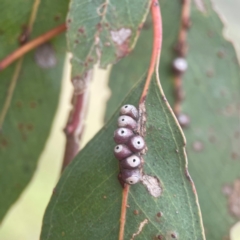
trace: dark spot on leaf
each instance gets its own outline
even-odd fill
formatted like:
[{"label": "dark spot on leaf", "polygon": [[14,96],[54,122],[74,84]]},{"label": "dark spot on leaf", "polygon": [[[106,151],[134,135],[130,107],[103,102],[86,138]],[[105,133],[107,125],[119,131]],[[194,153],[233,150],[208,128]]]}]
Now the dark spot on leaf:
[{"label": "dark spot on leaf", "polygon": [[171,233],[171,237],[175,239],[176,237],[177,239],[177,237],[176,233]]},{"label": "dark spot on leaf", "polygon": [[204,147],[202,142],[199,141],[195,141],[192,146],[194,151],[199,152],[201,152],[202,151]]},{"label": "dark spot on leaf", "polygon": [[217,54],[218,57],[220,58],[224,58],[225,56],[225,52],[223,50],[219,50]]},{"label": "dark spot on leaf", "polygon": [[214,75],[214,71],[211,69],[209,69],[209,71],[208,69],[206,73],[207,77],[212,78]]},{"label": "dark spot on leaf", "polygon": [[32,131],[34,128],[33,124],[29,123],[31,124],[27,124],[27,130]]},{"label": "dark spot on leaf", "polygon": [[36,48],[35,53],[35,61],[39,67],[44,68],[42,69],[47,69],[52,68],[57,64],[57,60],[55,54],[55,52],[51,44],[49,43],[45,43],[40,46]]},{"label": "dark spot on leaf", "polygon": [[139,211],[137,210],[135,210],[133,211],[134,215],[139,215]]},{"label": "dark spot on leaf", "polygon": [[79,44],[79,40],[76,39],[74,42],[77,44]]},{"label": "dark spot on leaf", "polygon": [[238,159],[239,157],[237,153],[235,152],[234,151],[231,155],[231,158],[234,160]]},{"label": "dark spot on leaf", "polygon": [[87,61],[90,63],[94,61],[94,58],[90,57],[89,57]]},{"label": "dark spot on leaf", "polygon": [[17,126],[20,131],[23,131],[24,129],[24,124],[22,123],[18,123],[18,126]]},{"label": "dark spot on leaf", "polygon": [[31,169],[29,165],[24,165],[22,169],[23,169],[23,172],[27,173],[31,173],[30,172]]},{"label": "dark spot on leaf", "polygon": [[209,135],[209,140],[211,143],[215,143],[216,141],[216,137],[212,135],[210,137]]},{"label": "dark spot on leaf", "polygon": [[101,23],[98,23],[96,26],[97,30],[101,31],[102,30],[102,26]]},{"label": "dark spot on leaf", "polygon": [[24,45],[27,41],[28,43],[29,37],[29,28],[25,25],[23,26],[22,27],[22,31],[19,37],[18,36],[18,41],[20,46]]},{"label": "dark spot on leaf", "polygon": [[236,131],[234,135],[234,137],[238,139],[240,136],[240,131]]},{"label": "dark spot on leaf", "polygon": [[157,215],[157,217],[160,217],[158,218],[162,217],[162,212],[158,212]]},{"label": "dark spot on leaf", "polygon": [[71,24],[70,23],[73,21],[71,19],[67,19],[67,23]]},{"label": "dark spot on leaf", "polygon": [[79,33],[84,34],[85,32],[84,28],[82,27],[81,26],[78,30]]},{"label": "dark spot on leaf", "polygon": [[30,108],[35,109],[37,107],[37,103],[35,101],[31,101],[29,105],[30,105]]},{"label": "dark spot on leaf", "polygon": [[17,100],[16,105],[18,108],[22,108],[23,104],[22,101],[18,101]]},{"label": "dark spot on leaf", "polygon": [[214,36],[214,32],[211,30],[210,29],[207,33],[207,36],[211,38]]},{"label": "dark spot on leaf", "polygon": [[59,21],[60,17],[60,15],[55,15],[54,18],[55,21]]},{"label": "dark spot on leaf", "polygon": [[2,147],[7,147],[8,146],[8,142],[6,138],[3,138],[3,140],[2,138],[0,142]]}]

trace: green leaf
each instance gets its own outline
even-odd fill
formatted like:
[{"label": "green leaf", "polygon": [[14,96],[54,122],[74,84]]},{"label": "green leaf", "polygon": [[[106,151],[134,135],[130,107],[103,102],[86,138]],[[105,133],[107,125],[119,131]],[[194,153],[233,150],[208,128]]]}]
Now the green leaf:
[{"label": "green leaf", "polygon": [[92,68],[97,61],[100,61],[100,66],[105,67],[109,64],[115,62],[129,53],[133,48],[137,39],[141,26],[144,21],[149,10],[150,2],[149,0],[138,0],[124,1],[114,0],[110,2],[105,0],[88,1],[71,0],[69,13],[67,19],[68,32],[67,37],[69,50],[73,53],[72,63],[73,67],[72,72],[73,79],[80,79],[86,75],[87,70]]},{"label": "green leaf", "polygon": [[[195,189],[186,169],[186,159],[183,136],[170,109],[161,92],[157,81],[154,76],[146,101],[146,135],[145,139],[148,150],[144,158],[145,163],[143,169],[145,179],[148,177],[155,182],[150,186],[162,191],[158,198],[149,193],[142,183],[149,184],[147,180],[130,187],[126,220],[124,239],[130,239],[138,230],[141,223],[145,224],[137,239],[157,239],[161,236],[165,239],[171,239],[175,235],[179,239],[204,239]],[[41,240],[53,240],[63,238],[67,240],[80,239],[99,239],[112,240],[118,238],[122,196],[122,188],[117,179],[118,171],[118,162],[113,155],[114,142],[113,137],[118,115],[119,107],[111,119],[77,156],[64,172],[53,194],[44,218]],[[122,104],[128,103],[137,105],[142,91],[143,85],[142,80],[129,94]]]},{"label": "green leaf", "polygon": [[[64,62],[66,47],[64,35],[55,39],[23,57],[23,59],[12,65],[0,73],[0,116],[3,117],[3,125],[0,134],[0,187],[1,191],[0,206],[0,218],[1,220],[9,208],[17,199],[32,177],[37,165],[37,161],[43,149],[49,133],[58,102],[61,84],[62,72]],[[28,0],[21,1],[6,1],[2,0],[0,14],[1,27],[0,42],[0,59],[9,54],[19,46],[18,39],[22,31],[22,26],[27,26],[33,7],[36,2]],[[36,17],[32,30],[31,38],[34,38],[64,22],[67,8],[67,2],[59,4],[57,0],[48,1],[42,0],[37,8]],[[5,117],[3,116],[4,106],[9,95],[8,89],[15,74],[16,78],[16,86],[11,99],[10,97],[10,105]],[[50,64],[48,69],[40,66],[40,59],[42,64]]]},{"label": "green leaf", "polygon": [[[152,42],[152,22],[150,16],[144,25],[142,30],[138,41],[132,53],[127,57],[121,60],[117,65],[113,66],[111,72],[109,80],[109,86],[112,92],[111,98],[109,100],[107,104],[105,119],[109,119],[111,117],[119,103],[123,100],[122,92],[128,92],[129,90],[144,73],[145,69],[149,66],[150,56],[151,58]],[[177,40],[179,29],[179,24],[180,19],[181,9],[181,3],[178,1],[166,1],[162,0],[159,1],[161,8],[163,26],[163,42],[160,65],[159,71],[163,84],[164,90],[167,96],[173,92],[172,87],[172,82],[173,74],[171,70],[171,65],[174,54],[173,48]],[[171,97],[168,99],[171,105],[174,99]],[[126,75],[128,76],[126,79]]]},{"label": "green leaf", "polygon": [[223,38],[222,33],[223,25],[216,14],[212,9],[210,1],[205,1],[206,12],[200,12],[194,4],[192,7],[192,27],[189,33],[188,41],[189,47],[188,62],[189,68],[184,77],[183,84],[185,95],[185,100],[182,105],[183,112],[189,115],[191,122],[189,127],[185,131],[188,143],[187,151],[190,159],[189,167],[195,183],[198,192],[207,238],[213,240],[223,239],[224,237],[229,236],[229,230],[240,217],[239,211],[235,211],[239,208],[239,189],[238,185],[240,176],[239,172],[240,166],[240,127],[239,122],[240,90],[240,70],[232,44],[228,42]]}]

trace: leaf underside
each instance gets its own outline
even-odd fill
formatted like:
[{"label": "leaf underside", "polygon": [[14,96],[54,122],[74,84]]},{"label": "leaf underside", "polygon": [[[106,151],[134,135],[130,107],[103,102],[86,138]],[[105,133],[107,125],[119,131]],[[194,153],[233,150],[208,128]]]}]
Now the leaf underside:
[{"label": "leaf underside", "polygon": [[[163,192],[161,196],[156,198],[151,195],[141,183],[131,186],[129,194],[125,230],[125,239],[130,239],[138,230],[140,223],[147,219],[148,223],[144,227],[137,239],[157,239],[160,235],[165,239],[171,239],[171,235],[175,234],[180,239],[203,239],[199,211],[196,201],[196,196],[192,187],[192,183],[185,174],[186,164],[183,136],[161,94],[154,76],[146,101],[147,121],[146,127],[147,133],[145,138],[148,149],[147,153],[144,157],[144,173],[159,180]],[[114,142],[113,137],[118,115],[118,109],[111,119],[77,156],[64,172],[53,194],[44,218],[41,240],[51,240],[58,239],[64,236],[65,239],[86,239],[118,239],[122,194],[122,188],[117,179],[118,171],[118,162],[113,155]],[[140,97],[143,85],[142,80],[129,94],[122,104],[128,103],[137,105]],[[162,216],[157,216],[160,211]]]},{"label": "leaf underside", "polygon": [[[17,79],[16,87],[0,133],[0,187],[1,191],[0,204],[0,218],[1,220],[9,208],[16,200],[19,196],[32,177],[37,165],[37,161],[43,149],[49,133],[58,102],[60,90],[65,51],[66,46],[64,36],[51,40],[50,44],[45,45],[47,51],[51,55],[44,56],[43,50],[36,50],[27,54],[24,56]],[[18,47],[18,39],[21,34],[23,26],[27,26],[34,2],[29,0],[25,1],[1,1],[0,20],[1,18],[0,35],[0,60]],[[30,37],[34,38],[64,22],[67,8],[67,2],[59,4],[57,0],[48,1],[43,0],[38,7],[36,19],[33,25],[33,29]],[[2,114],[4,103],[6,100],[9,86],[17,67],[20,64],[19,61],[0,73],[0,115]],[[57,62],[53,66],[45,69],[41,67],[36,59],[36,54],[46,62],[51,59]]]}]

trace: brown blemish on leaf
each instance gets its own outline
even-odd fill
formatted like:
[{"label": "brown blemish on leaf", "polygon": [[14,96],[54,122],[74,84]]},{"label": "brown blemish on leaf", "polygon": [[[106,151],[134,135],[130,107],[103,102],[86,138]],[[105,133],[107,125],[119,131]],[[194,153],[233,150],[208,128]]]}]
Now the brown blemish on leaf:
[{"label": "brown blemish on leaf", "polygon": [[235,152],[234,151],[231,155],[231,157],[233,160],[237,160],[239,157],[239,155]]},{"label": "brown blemish on leaf", "polygon": [[233,184],[232,186],[226,185],[224,187],[224,192],[228,197],[228,206],[230,214],[238,218],[240,218],[240,179],[236,179]]},{"label": "brown blemish on leaf", "polygon": [[162,217],[163,213],[162,215],[162,212],[159,212],[155,215],[159,218]]},{"label": "brown blemish on leaf", "polygon": [[142,231],[144,226],[148,223],[148,219],[144,219],[146,220],[143,220],[140,224],[137,232],[133,234],[131,240],[134,240],[136,236],[138,236]]},{"label": "brown blemish on leaf", "polygon": [[206,73],[207,77],[212,78],[214,76],[214,72],[213,69],[209,69],[209,71],[208,69]]},{"label": "brown blemish on leaf", "polygon": [[84,27],[80,27],[78,30],[79,33],[84,34],[85,32],[85,31]]},{"label": "brown blemish on leaf", "polygon": [[22,108],[23,104],[22,101],[18,101],[17,100],[16,105],[18,108]]},{"label": "brown blemish on leaf", "polygon": [[27,124],[26,127],[28,131],[32,131],[34,128],[33,124],[29,123],[31,124]]},{"label": "brown blemish on leaf", "polygon": [[204,147],[203,143],[199,141],[195,141],[192,146],[194,151],[197,152],[201,152],[202,151]]},{"label": "brown blemish on leaf", "polygon": [[31,101],[29,105],[31,106],[29,107],[33,109],[36,108],[37,104],[35,101]]},{"label": "brown blemish on leaf", "polygon": [[177,234],[175,233],[171,233],[171,237],[175,239],[177,238]]},{"label": "brown blemish on leaf", "polygon": [[216,137],[212,135],[210,136],[209,137],[209,141],[212,143],[216,143]]},{"label": "brown blemish on leaf", "polygon": [[129,53],[129,39],[132,33],[132,30],[127,28],[121,28],[120,30],[116,31],[110,31],[111,37],[114,43],[116,44],[117,48],[117,58],[121,58],[125,56]]},{"label": "brown blemish on leaf", "polygon": [[22,123],[18,123],[18,126],[17,126],[19,130],[19,131],[23,131],[24,129],[24,124]]},{"label": "brown blemish on leaf", "polygon": [[142,184],[146,187],[150,195],[152,195],[152,196],[157,198],[158,196],[159,198],[162,193],[162,187],[160,186],[160,182],[158,178],[156,177],[151,176],[147,175],[143,175],[141,180]]},{"label": "brown blemish on leaf", "polygon": [[223,50],[219,50],[217,54],[218,57],[220,58],[224,58],[225,56],[225,52]]},{"label": "brown blemish on leaf", "polygon": [[4,147],[4,148],[8,146],[8,142],[6,138],[2,138],[0,142],[2,147]]},{"label": "brown blemish on leaf", "polygon": [[60,15],[55,15],[54,18],[55,21],[59,21],[60,17]]},{"label": "brown blemish on leaf", "polygon": [[237,140],[240,136],[240,131],[236,131],[234,135],[234,136]]},{"label": "brown blemish on leaf", "polygon": [[21,46],[28,42],[29,38],[29,32],[30,34],[29,29],[25,24],[23,27],[22,25],[22,30],[21,34],[18,39],[19,45]]},{"label": "brown blemish on leaf", "polygon": [[135,210],[133,211],[134,215],[139,215],[139,211],[137,210]]}]

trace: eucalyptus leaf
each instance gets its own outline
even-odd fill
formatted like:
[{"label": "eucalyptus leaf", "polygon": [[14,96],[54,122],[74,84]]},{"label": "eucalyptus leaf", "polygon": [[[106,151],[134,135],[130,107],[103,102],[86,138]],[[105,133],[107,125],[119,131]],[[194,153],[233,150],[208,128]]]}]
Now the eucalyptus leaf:
[{"label": "eucalyptus leaf", "polygon": [[183,85],[185,93],[185,100],[183,101],[182,108],[183,113],[188,115],[190,119],[190,126],[184,130],[188,142],[187,149],[189,157],[189,164],[190,172],[196,185],[199,197],[207,239],[216,240],[223,239],[229,237],[231,227],[240,219],[239,206],[239,198],[240,156],[240,130],[239,117],[240,95],[240,69],[233,46],[223,36],[223,25],[218,16],[213,9],[210,1],[204,0],[205,11],[201,12],[193,3],[192,8],[192,27],[188,34],[189,53],[187,59],[189,67],[183,80]]},{"label": "eucalyptus leaf", "polygon": [[[138,239],[170,239],[174,237],[181,239],[204,239],[200,213],[195,189],[187,170],[187,159],[186,159],[184,138],[166,100],[160,90],[158,81],[154,75],[146,101],[146,114],[147,118],[145,139],[148,150],[144,156],[143,177],[142,182],[130,187],[126,220],[124,239],[131,239],[136,233]],[[63,237],[67,240],[82,239],[118,239],[122,196],[123,189],[118,181],[117,176],[119,171],[118,160],[114,158],[113,151],[114,146],[113,135],[119,113],[119,107],[110,120],[76,157],[63,173],[54,191],[44,217],[41,240],[54,240]],[[143,87],[143,79],[133,89],[121,105],[128,103],[137,106]],[[141,224],[145,225],[137,235]],[[160,195],[154,195],[156,189]],[[151,186],[155,190],[150,191]],[[148,185],[148,190],[144,187]]]},{"label": "eucalyptus leaf", "polygon": [[[9,208],[17,199],[32,177],[36,168],[38,159],[44,147],[49,134],[53,118],[58,104],[66,46],[64,36],[61,36],[27,54],[23,58],[0,73],[0,115],[2,122],[0,137],[0,187],[1,191],[0,204],[0,218],[1,220]],[[9,54],[14,50],[19,47],[19,39],[27,37],[29,29],[26,28],[34,6],[36,7],[36,18],[33,25],[30,38],[34,38],[64,22],[67,9],[67,2],[60,3],[56,0],[49,1],[42,0],[38,6],[33,5],[35,1],[10,1],[2,0],[0,11],[1,30],[0,39],[0,57],[1,59]],[[9,95],[9,89],[14,77],[16,80],[16,84],[12,98],[10,96],[10,105],[6,112],[6,117],[3,113],[5,109],[6,100]]]},{"label": "eucalyptus leaf", "polygon": [[124,1],[114,0],[110,2],[101,0],[93,1],[88,1],[72,0],[70,4],[70,8],[67,19],[68,32],[67,30],[68,48],[73,55],[72,62],[72,78],[77,80],[84,79],[86,72],[93,67],[93,65],[99,61],[101,67],[105,67],[109,64],[115,62],[129,53],[133,49],[139,34],[142,24],[145,20],[148,12],[151,1],[147,0],[138,0]]}]

